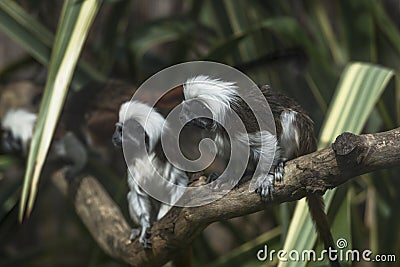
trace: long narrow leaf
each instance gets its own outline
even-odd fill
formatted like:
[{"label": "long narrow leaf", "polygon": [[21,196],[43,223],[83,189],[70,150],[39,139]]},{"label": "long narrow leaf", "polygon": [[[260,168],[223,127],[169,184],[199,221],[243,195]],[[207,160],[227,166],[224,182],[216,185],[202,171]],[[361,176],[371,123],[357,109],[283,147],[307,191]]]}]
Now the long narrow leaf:
[{"label": "long narrow leaf", "polygon": [[[334,97],[327,114],[324,125],[321,130],[319,148],[327,147],[340,133],[347,131],[359,134],[376,103],[394,72],[392,70],[375,65],[364,63],[350,63],[343,72]],[[307,202],[303,199],[298,202],[295,210],[284,247],[285,252],[294,249],[301,251],[313,248],[317,237],[313,224],[308,213]],[[325,204],[328,209],[336,190],[331,190],[325,194]],[[278,266],[305,266],[307,262],[280,262]]]},{"label": "long narrow leaf", "polygon": [[[102,1],[94,0],[88,0],[86,1],[66,1],[63,8],[61,17],[53,48],[48,76],[36,127],[33,135],[28,159],[20,205],[19,219],[22,221],[27,204],[27,215],[32,211],[34,201],[36,197],[39,178],[53,136],[57,121],[63,105],[67,91],[85,39],[89,31],[91,25]],[[29,202],[27,203],[29,191]]]},{"label": "long narrow leaf", "polygon": [[[256,254],[259,249],[264,249],[264,245],[268,243],[268,249],[276,249],[272,244],[275,239],[275,244],[278,245],[279,243],[279,237],[282,231],[280,227],[276,227],[266,232],[254,239],[247,242],[236,248],[227,254],[219,258],[214,262],[208,265],[210,267],[218,267],[238,265],[243,261],[249,260],[247,258],[254,259],[252,255]],[[245,257],[246,255],[251,257]]]},{"label": "long narrow leaf", "polygon": [[[14,1],[6,0],[0,2],[0,29],[4,31],[8,35],[34,58],[43,65],[48,66],[50,61],[50,54],[54,39],[54,35],[43,25]],[[74,76],[73,84],[74,88],[78,88],[91,79],[100,80],[104,80],[103,76],[85,62],[80,62],[77,70]]]},{"label": "long narrow leaf", "polygon": [[6,33],[9,36],[39,62],[47,66],[50,56],[50,49],[43,41],[36,37],[28,30],[22,25],[17,22],[17,20],[7,13],[9,11],[3,7],[7,5],[8,1],[0,1],[0,29]]},{"label": "long narrow leaf", "polygon": [[345,53],[345,49],[342,48],[337,40],[333,30],[331,26],[331,23],[328,18],[327,9],[323,6],[323,2],[316,1],[314,6],[316,15],[323,34],[330,49],[333,59],[338,66],[344,66],[347,60],[347,56]]}]

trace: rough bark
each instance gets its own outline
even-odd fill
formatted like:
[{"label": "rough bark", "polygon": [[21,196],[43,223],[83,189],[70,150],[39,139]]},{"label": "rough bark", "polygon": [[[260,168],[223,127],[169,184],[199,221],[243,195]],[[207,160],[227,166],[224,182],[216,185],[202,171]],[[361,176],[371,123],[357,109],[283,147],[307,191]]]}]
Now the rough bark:
[{"label": "rough bark", "polygon": [[[74,185],[67,185],[60,172],[54,178],[56,185],[64,192],[72,197],[77,213],[101,248],[109,255],[135,266],[159,266],[171,259],[183,248],[192,242],[196,235],[205,228],[208,224],[221,219],[241,216],[265,209],[266,203],[261,201],[257,194],[248,190],[248,182],[233,190],[221,199],[204,206],[192,208],[174,208],[161,220],[152,227],[152,240],[153,248],[145,251],[137,241],[131,243],[128,239],[130,232],[130,227],[117,206],[105,190],[94,177],[86,176]],[[311,193],[323,193],[327,190],[336,187],[361,174],[381,169],[400,166],[400,127],[390,131],[376,134],[356,135],[349,133],[345,133],[339,136],[331,147],[286,162],[284,181],[276,185],[272,200],[266,204],[270,205],[297,200]]]}]

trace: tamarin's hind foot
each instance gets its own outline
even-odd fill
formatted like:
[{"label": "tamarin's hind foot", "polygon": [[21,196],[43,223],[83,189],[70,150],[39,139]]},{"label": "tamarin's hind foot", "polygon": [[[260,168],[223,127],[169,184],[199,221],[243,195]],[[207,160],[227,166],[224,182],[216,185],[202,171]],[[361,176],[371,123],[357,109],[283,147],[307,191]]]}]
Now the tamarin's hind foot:
[{"label": "tamarin's hind foot", "polygon": [[147,249],[151,248],[151,243],[149,238],[150,236],[150,234],[148,230],[143,230],[142,232],[140,228],[133,228],[131,231],[131,233],[129,238],[132,242],[133,241],[139,236],[140,236],[139,241],[145,249]]},{"label": "tamarin's hind foot", "polygon": [[147,237],[142,237],[144,238],[140,238],[139,241],[145,249],[151,249],[152,245],[150,239]]},{"label": "tamarin's hind foot", "polygon": [[282,182],[283,180],[285,161],[280,161],[276,166],[271,168],[270,172],[266,176],[262,177],[259,177],[256,182],[256,193],[258,193],[261,197],[263,201],[272,200],[272,195],[274,191],[274,183],[277,182]]},{"label": "tamarin's hind foot", "polygon": [[257,178],[256,185],[256,193],[258,193],[262,199],[263,201],[272,200],[272,195],[274,191],[274,181],[275,179],[274,174],[268,173],[267,175]]},{"label": "tamarin's hind foot", "polygon": [[[258,178],[256,182],[256,193],[258,193],[264,201],[271,200],[272,198],[272,194],[274,191],[274,185],[275,181],[278,182],[282,182],[283,180],[285,161],[281,159],[276,166],[271,168],[270,172],[265,176]],[[219,176],[217,173],[213,172],[207,178],[207,183],[215,182],[214,188],[217,189],[221,188],[222,179],[218,180]],[[241,184],[240,181],[234,186],[237,187]],[[244,182],[245,179],[241,179],[242,182]]]},{"label": "tamarin's hind foot", "polygon": [[140,233],[139,241],[145,249],[150,249],[152,246],[150,239],[150,235],[151,235],[149,227],[143,227]]},{"label": "tamarin's hind foot", "polygon": [[276,183],[277,182],[281,182],[283,181],[284,169],[285,165],[285,161],[280,161],[274,169],[274,174]]}]

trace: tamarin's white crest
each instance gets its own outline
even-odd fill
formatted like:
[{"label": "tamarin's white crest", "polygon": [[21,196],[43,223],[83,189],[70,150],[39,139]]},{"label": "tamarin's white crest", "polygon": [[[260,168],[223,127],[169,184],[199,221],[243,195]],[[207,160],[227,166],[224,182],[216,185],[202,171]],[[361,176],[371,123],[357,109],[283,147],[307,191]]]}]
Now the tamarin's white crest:
[{"label": "tamarin's white crest", "polygon": [[155,145],[159,142],[163,128],[168,126],[165,125],[165,120],[163,116],[154,109],[147,105],[138,101],[132,101],[123,103],[119,111],[119,122],[123,123],[124,120],[132,119],[136,120],[143,128],[148,137],[149,141],[149,150],[154,152]]},{"label": "tamarin's white crest", "polygon": [[2,140],[2,146],[6,152],[16,152],[21,151],[25,156],[28,150],[37,118],[37,114],[21,108],[18,109],[14,109],[8,110],[1,121],[1,125],[3,133]]},{"label": "tamarin's white crest", "polygon": [[[184,192],[184,188],[188,182],[188,178],[185,172],[175,167],[168,161],[163,153],[160,141],[162,130],[168,130],[168,126],[163,116],[154,109],[146,104],[136,101],[131,101],[122,104],[119,113],[119,121],[116,125],[116,129],[112,139],[115,146],[121,146],[123,142],[122,137],[122,131],[128,131],[129,139],[130,146],[136,145],[139,151],[148,151],[140,155],[135,155],[133,159],[125,159],[131,163],[128,172],[128,178],[129,192],[127,196],[130,216],[135,223],[139,225],[141,229],[133,228],[129,239],[133,240],[139,235],[139,242],[146,248],[151,247],[148,231],[153,223],[161,219],[170,209],[171,205],[163,203],[155,199],[146,193],[139,185],[156,177],[163,178],[172,184],[182,186],[182,190],[171,191],[166,188],[160,188],[169,194],[169,203],[176,203]],[[145,136],[145,140],[143,140],[143,132]],[[128,125],[127,121],[131,122]]]},{"label": "tamarin's white crest", "polygon": [[183,86],[184,90],[184,96],[186,100],[193,99],[198,99],[210,109],[216,121],[223,121],[225,118],[225,113],[237,99],[237,90],[238,88],[235,83],[231,82],[224,81],[217,79],[213,79],[207,76],[197,76],[187,80]]}]

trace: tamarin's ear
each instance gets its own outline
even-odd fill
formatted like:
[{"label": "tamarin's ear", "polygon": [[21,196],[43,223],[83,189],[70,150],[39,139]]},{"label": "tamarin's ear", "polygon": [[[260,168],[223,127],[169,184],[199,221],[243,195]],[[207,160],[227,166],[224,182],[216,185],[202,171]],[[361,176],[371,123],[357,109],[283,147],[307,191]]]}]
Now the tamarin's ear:
[{"label": "tamarin's ear", "polygon": [[174,88],[169,91],[156,103],[156,107],[163,108],[168,108],[170,109],[176,106],[182,102],[184,98],[183,90],[183,86],[181,85]]}]

